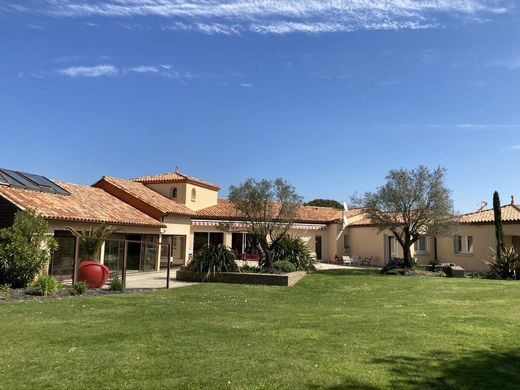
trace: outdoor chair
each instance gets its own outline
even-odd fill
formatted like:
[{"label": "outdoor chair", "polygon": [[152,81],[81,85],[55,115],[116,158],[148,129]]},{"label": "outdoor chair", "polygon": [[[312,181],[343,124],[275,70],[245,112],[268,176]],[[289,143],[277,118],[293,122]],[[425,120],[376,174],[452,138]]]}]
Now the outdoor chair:
[{"label": "outdoor chair", "polygon": [[363,266],[371,266],[371,261],[373,260],[373,256],[369,257],[368,257],[363,260],[361,264]]},{"label": "outdoor chair", "polygon": [[359,264],[359,256],[353,256],[352,258],[349,256],[342,256],[343,262],[344,265],[354,266]]}]

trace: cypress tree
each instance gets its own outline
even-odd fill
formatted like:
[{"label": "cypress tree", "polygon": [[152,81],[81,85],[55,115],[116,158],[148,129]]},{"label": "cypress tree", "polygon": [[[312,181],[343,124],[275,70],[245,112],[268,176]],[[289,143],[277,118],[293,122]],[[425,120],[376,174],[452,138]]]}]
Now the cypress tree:
[{"label": "cypress tree", "polygon": [[493,197],[494,220],[495,226],[495,232],[497,243],[497,250],[496,254],[498,259],[501,259],[503,254],[505,250],[505,245],[503,228],[501,206],[499,194],[496,190]]}]

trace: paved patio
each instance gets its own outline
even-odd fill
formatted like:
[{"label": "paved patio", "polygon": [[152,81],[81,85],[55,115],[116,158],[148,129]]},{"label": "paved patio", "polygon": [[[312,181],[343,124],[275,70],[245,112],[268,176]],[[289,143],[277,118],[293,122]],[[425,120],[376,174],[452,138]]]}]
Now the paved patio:
[{"label": "paved patio", "polygon": [[[167,271],[160,271],[158,272],[134,273],[128,273],[127,275],[126,288],[151,289],[158,289],[166,287],[166,283]],[[197,284],[197,283],[182,282],[175,279],[176,273],[176,269],[172,269],[170,275],[170,288],[177,288]]]}]

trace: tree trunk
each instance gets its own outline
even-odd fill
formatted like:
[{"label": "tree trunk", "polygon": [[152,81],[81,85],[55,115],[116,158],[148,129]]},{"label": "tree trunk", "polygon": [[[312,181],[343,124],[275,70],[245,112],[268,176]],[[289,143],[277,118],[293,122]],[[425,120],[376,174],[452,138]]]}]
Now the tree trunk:
[{"label": "tree trunk", "polygon": [[403,253],[404,267],[407,268],[411,268],[412,266],[411,247],[411,243],[409,239],[406,239],[403,246]]}]

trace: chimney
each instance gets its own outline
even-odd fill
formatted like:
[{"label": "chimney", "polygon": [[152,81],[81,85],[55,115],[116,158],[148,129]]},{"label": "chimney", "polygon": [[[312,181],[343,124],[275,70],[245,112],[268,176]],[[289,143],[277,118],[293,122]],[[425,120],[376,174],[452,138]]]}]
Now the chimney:
[{"label": "chimney", "polygon": [[511,197],[511,205],[515,205],[515,198],[513,194]]}]

